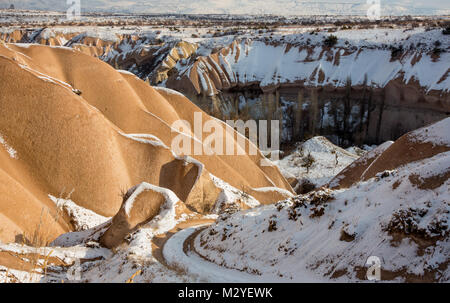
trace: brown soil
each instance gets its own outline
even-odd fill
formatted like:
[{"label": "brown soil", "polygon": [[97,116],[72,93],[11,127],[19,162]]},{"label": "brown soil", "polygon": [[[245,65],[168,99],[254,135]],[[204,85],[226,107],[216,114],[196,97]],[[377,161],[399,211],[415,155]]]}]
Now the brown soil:
[{"label": "brown soil", "polygon": [[[395,271],[389,271],[381,269],[381,281],[391,281],[398,278],[403,279],[407,283],[434,283],[440,281],[440,273],[444,272],[448,266],[449,262],[447,259],[447,261],[439,265],[437,269],[431,271],[427,270],[425,271],[424,275],[419,275],[408,273],[406,269]],[[359,266],[353,268],[356,273],[356,277],[361,280],[367,280],[366,276],[367,268]]]},{"label": "brown soil", "polygon": [[[401,166],[417,161],[430,158],[440,153],[450,151],[450,146],[441,146],[426,142],[421,142],[416,140],[411,133],[407,133],[384,150],[380,150],[380,147],[368,153],[357,160],[347,167],[332,180],[330,184],[337,184],[334,188],[344,188],[349,187],[362,180],[364,181],[374,177],[376,175],[387,170],[393,170]],[[410,181],[422,189],[433,189],[438,187],[444,183],[449,177],[449,171],[444,174],[427,178],[419,178],[416,174],[409,177]],[[400,184],[398,180],[393,186],[394,190]]]},{"label": "brown soil", "polygon": [[373,177],[378,173],[387,170],[392,170],[403,165],[428,158],[440,153],[445,152],[450,150],[450,147],[446,146],[438,146],[428,143],[417,142],[413,141],[409,134],[407,134],[399,139],[377,158],[367,170],[362,174],[363,181]]},{"label": "brown soil", "polygon": [[447,181],[450,177],[450,171],[447,171],[447,172],[440,175],[435,175],[427,178],[423,178],[421,177],[417,174],[413,174],[409,176],[409,181],[414,185],[423,190],[429,189],[432,190],[437,188],[443,185],[445,181]]}]

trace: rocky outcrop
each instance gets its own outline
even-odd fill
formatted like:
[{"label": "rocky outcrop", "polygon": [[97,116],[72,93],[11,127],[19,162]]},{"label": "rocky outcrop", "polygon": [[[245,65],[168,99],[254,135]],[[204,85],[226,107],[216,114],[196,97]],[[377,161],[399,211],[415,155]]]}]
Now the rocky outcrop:
[{"label": "rocky outcrop", "polygon": [[205,110],[221,118],[244,117],[255,119],[272,119],[282,117],[285,128],[284,141],[289,141],[304,134],[321,134],[327,136],[340,145],[371,143],[378,143],[397,138],[406,132],[443,118],[450,112],[448,64],[443,63],[450,60],[449,53],[443,52],[436,58],[431,51],[407,50],[393,60],[391,50],[380,47],[371,48],[348,46],[330,48],[319,45],[310,45],[245,39],[241,41],[235,40],[231,45],[205,57],[198,57],[195,62],[191,62],[167,80],[167,86],[184,92]]},{"label": "rocky outcrop", "polygon": [[[2,224],[8,226],[0,235],[1,241],[11,241],[17,236],[30,234],[40,225],[48,232],[45,236],[47,242],[71,228],[58,213],[55,203],[47,196],[64,197],[71,193],[70,199],[80,206],[107,217],[115,215],[123,204],[119,194],[120,190],[144,182],[171,190],[184,203],[193,210],[204,213],[210,211],[220,192],[208,180],[211,174],[236,188],[256,188],[279,187],[289,193],[292,189],[276,167],[260,166],[263,155],[240,155],[232,157],[217,155],[194,155],[192,159],[188,155],[176,154],[171,150],[172,139],[181,134],[170,127],[175,121],[184,120],[193,125],[195,113],[201,116],[204,122],[212,119],[181,94],[168,90],[156,90],[130,73],[119,72],[96,58],[68,48],[56,48],[39,45],[22,46],[10,44],[0,44],[0,91],[0,130],[2,138],[0,149],[0,174],[2,181],[0,209]],[[258,196],[266,204],[287,196],[286,194]],[[191,131],[182,130],[181,135],[190,140],[192,146],[200,141]],[[221,123],[222,129],[235,135],[234,130]]]},{"label": "rocky outcrop", "polygon": [[109,248],[115,247],[122,243],[125,237],[142,225],[150,221],[160,214],[161,218],[168,215],[175,216],[175,205],[179,202],[178,198],[172,191],[145,183],[143,183],[132,188],[124,195],[122,205],[119,211],[113,218],[110,226],[99,240],[101,244]]}]

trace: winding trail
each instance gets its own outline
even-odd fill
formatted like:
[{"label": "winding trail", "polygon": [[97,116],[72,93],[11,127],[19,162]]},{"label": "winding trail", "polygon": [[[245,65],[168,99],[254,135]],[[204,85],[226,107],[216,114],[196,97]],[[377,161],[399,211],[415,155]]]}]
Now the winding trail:
[{"label": "winding trail", "polygon": [[188,228],[195,226],[207,226],[213,223],[216,220],[210,219],[191,219],[191,220],[179,223],[176,227],[169,231],[163,234],[158,235],[152,238],[152,254],[155,259],[162,264],[167,267],[173,270],[177,271],[181,270],[173,266],[169,265],[163,255],[163,249],[166,243],[172,236],[181,231]]},{"label": "winding trail", "polygon": [[[198,277],[200,281],[209,282],[226,282],[231,283],[252,282],[257,283],[270,282],[274,282],[274,278],[263,277],[233,269],[225,268],[207,260],[201,256],[195,251],[193,243],[197,235],[212,223],[192,225],[170,235],[163,244],[161,248],[162,254],[162,258],[161,263],[172,269]],[[276,282],[280,282],[278,278]]]}]

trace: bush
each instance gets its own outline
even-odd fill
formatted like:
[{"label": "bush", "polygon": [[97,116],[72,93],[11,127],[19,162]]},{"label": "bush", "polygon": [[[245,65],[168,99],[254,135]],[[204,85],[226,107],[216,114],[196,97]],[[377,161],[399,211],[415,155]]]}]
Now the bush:
[{"label": "bush", "polygon": [[396,59],[400,57],[400,56],[403,52],[403,48],[402,46],[396,47],[392,46],[391,49],[391,59]]},{"label": "bush", "polygon": [[335,35],[331,35],[326,38],[325,38],[323,42],[325,46],[330,47],[332,47],[336,45],[338,41],[338,39]]},{"label": "bush", "polygon": [[296,193],[299,194],[306,194],[316,189],[316,185],[313,183],[308,179],[303,179],[301,180],[300,180],[298,185],[296,188]]},{"label": "bush", "polygon": [[276,223],[275,218],[276,217],[272,216],[269,221],[268,231],[270,232],[278,230],[277,229],[277,221]]},{"label": "bush", "polygon": [[442,49],[438,47],[435,47],[432,52],[434,56],[435,54],[436,56],[441,54],[442,53]]},{"label": "bush", "polygon": [[309,173],[309,169],[311,168],[315,161],[314,157],[309,153],[306,157],[302,158],[302,162],[301,166],[306,168],[307,169],[307,173]]},{"label": "bush", "polygon": [[446,27],[445,29],[443,29],[442,33],[445,35],[449,35],[450,33],[450,26]]}]

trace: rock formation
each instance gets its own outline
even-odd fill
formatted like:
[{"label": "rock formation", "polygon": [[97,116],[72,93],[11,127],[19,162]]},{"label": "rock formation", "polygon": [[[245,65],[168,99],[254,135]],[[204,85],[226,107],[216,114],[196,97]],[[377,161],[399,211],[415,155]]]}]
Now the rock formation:
[{"label": "rock formation", "polygon": [[[195,114],[200,115],[204,122],[212,119],[181,94],[168,90],[156,90],[132,74],[118,71],[96,58],[68,48],[54,48],[40,45],[22,46],[1,43],[0,48],[0,91],[0,130],[3,145],[0,149],[2,182],[0,211],[3,229],[0,238],[4,241],[11,241],[23,234],[28,235],[40,225],[49,232],[45,240],[50,241],[58,235],[72,229],[47,195],[64,198],[71,192],[70,198],[79,205],[104,216],[114,216],[123,204],[119,192],[143,182],[169,189],[188,207],[198,212],[207,213],[212,210],[221,190],[216,188],[210,179],[212,175],[236,188],[254,192],[261,203],[275,202],[293,191],[275,166],[260,166],[263,156],[246,154],[237,156],[201,155],[191,157],[181,154],[175,154],[171,148],[172,139],[181,134],[170,127],[174,121],[183,120],[193,124]],[[191,131],[181,130],[194,147],[200,140]],[[257,188],[278,187],[285,191],[274,190],[272,195],[261,195]],[[236,132],[220,121],[224,134],[229,133],[236,144]]]}]

